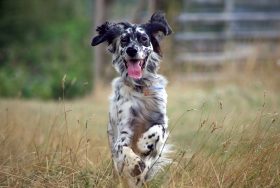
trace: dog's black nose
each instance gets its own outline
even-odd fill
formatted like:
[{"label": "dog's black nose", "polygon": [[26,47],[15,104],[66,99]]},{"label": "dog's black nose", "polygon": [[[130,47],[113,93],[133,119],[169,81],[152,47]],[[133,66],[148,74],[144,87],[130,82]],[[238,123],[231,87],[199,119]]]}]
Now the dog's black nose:
[{"label": "dog's black nose", "polygon": [[130,57],[134,57],[137,53],[137,50],[136,49],[132,47],[128,47],[126,51],[126,52]]}]

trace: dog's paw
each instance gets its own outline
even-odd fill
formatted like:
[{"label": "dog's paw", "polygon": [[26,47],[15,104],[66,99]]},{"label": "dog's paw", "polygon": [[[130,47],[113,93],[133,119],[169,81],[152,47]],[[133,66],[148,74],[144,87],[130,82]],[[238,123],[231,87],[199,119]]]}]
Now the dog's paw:
[{"label": "dog's paw", "polygon": [[147,155],[154,151],[158,152],[164,143],[165,137],[165,131],[162,126],[163,125],[155,125],[149,129],[145,132],[139,140],[137,144],[138,149],[144,154]]},{"label": "dog's paw", "polygon": [[143,171],[144,173],[144,171],[146,167],[145,163],[141,160],[139,162],[138,160],[136,164],[134,164],[134,167],[130,174],[132,177],[139,176]]},{"label": "dog's paw", "polygon": [[144,161],[137,155],[133,152],[131,148],[125,146],[123,147],[124,161],[124,172],[125,174],[129,174],[130,176],[135,177],[141,175],[145,170],[146,166]]}]

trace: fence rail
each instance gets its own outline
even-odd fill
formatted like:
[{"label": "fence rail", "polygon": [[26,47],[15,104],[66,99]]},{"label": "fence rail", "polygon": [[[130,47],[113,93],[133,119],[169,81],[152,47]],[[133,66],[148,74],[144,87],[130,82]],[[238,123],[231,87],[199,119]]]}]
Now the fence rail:
[{"label": "fence rail", "polygon": [[[191,62],[195,64],[204,64],[208,66],[220,64],[229,60],[241,58],[251,55],[255,44],[254,42],[261,41],[269,44],[275,44],[275,41],[280,41],[280,0],[223,0],[185,0],[182,12],[176,19],[179,28],[180,28],[175,37],[176,45],[181,53],[177,55],[177,62]],[[244,45],[245,42],[247,46],[246,48],[251,50],[239,51],[243,48],[239,47]],[[231,45],[227,45],[229,41]],[[211,48],[216,49],[218,50],[212,50]]]},{"label": "fence rail", "polygon": [[274,30],[276,31],[234,31],[229,35],[226,31],[213,33],[214,32],[205,32],[201,33],[195,32],[188,32],[180,33],[175,36],[175,40],[179,42],[191,41],[204,40],[216,40],[218,43],[218,40],[220,40],[234,39],[238,40],[253,39],[258,40],[279,39],[280,37],[280,31]]},{"label": "fence rail", "polygon": [[178,16],[177,21],[180,22],[221,22],[246,21],[280,21],[280,12],[240,12],[236,13],[228,12],[214,13],[216,12],[211,12],[209,13],[182,13],[182,14]]}]

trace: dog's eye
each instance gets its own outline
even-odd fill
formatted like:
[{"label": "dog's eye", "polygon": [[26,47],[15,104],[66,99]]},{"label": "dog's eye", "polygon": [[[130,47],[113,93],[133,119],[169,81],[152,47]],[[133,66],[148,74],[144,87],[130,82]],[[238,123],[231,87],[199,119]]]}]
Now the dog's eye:
[{"label": "dog's eye", "polygon": [[142,42],[147,42],[148,41],[148,37],[144,35],[142,36],[140,37],[142,38],[140,38]]},{"label": "dog's eye", "polygon": [[141,35],[140,37],[140,41],[144,46],[148,46],[149,44],[149,39],[147,35]]},{"label": "dog's eye", "polygon": [[129,42],[129,37],[126,36],[121,38],[121,43],[123,43],[124,44]]}]

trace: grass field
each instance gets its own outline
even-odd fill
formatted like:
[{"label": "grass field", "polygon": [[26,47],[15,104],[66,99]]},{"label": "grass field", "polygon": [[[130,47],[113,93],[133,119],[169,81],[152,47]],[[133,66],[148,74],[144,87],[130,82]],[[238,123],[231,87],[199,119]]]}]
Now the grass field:
[{"label": "grass field", "polygon": [[[280,187],[280,122],[279,118],[280,104],[280,98],[278,86],[279,77],[276,72],[274,77],[269,74],[266,79],[259,75],[248,78],[240,77],[234,81],[200,84],[171,82],[168,88],[169,100],[168,107],[169,125],[171,133],[170,141],[174,146],[174,152],[172,156],[174,162],[146,186],[151,187],[257,187]],[[106,131],[108,104],[107,99],[111,88],[105,88],[95,96],[73,101],[27,101],[20,99],[0,99],[0,187],[116,187],[116,181],[113,177],[110,157],[107,145]]]}]

